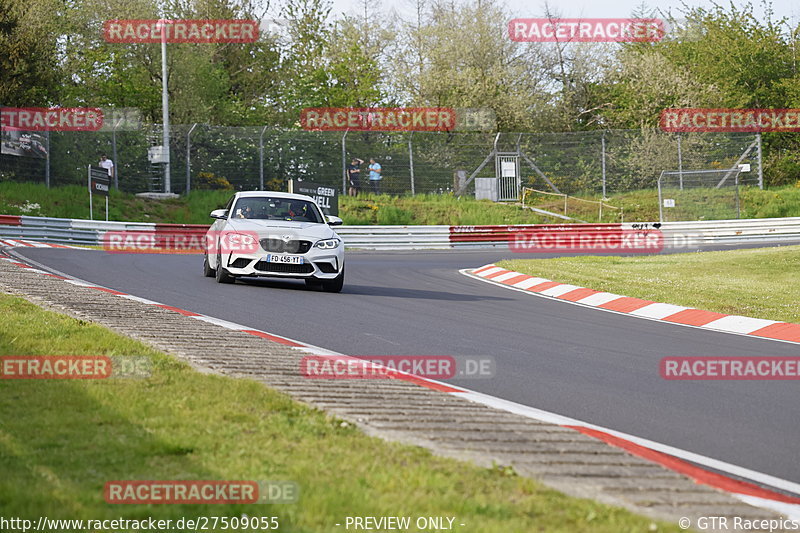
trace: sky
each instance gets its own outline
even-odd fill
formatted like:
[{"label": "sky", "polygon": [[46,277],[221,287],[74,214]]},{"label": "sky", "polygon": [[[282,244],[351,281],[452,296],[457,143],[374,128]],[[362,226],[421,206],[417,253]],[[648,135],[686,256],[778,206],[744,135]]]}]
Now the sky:
[{"label": "sky", "polygon": [[[550,0],[549,4],[554,12],[559,12],[563,18],[628,18],[634,10],[642,4],[642,0],[616,0],[605,2],[599,2],[595,0]],[[513,18],[536,18],[544,16],[544,0],[504,0]],[[708,0],[660,0],[644,2],[649,6],[657,7],[663,10],[672,10],[674,15],[678,15],[684,3],[692,7],[712,7],[712,2]],[[796,0],[772,0],[772,6],[776,18],[786,17],[796,24],[800,19],[800,2]],[[343,12],[353,14],[363,13],[362,0],[333,0],[333,13]],[[382,0],[381,5],[387,10],[393,8],[400,14],[410,18],[412,3],[406,0]],[[754,12],[759,18],[763,18],[765,11],[760,0],[753,0]],[[740,7],[747,3],[740,0],[735,0],[734,4]],[[727,7],[730,0],[721,0],[716,2]]]}]

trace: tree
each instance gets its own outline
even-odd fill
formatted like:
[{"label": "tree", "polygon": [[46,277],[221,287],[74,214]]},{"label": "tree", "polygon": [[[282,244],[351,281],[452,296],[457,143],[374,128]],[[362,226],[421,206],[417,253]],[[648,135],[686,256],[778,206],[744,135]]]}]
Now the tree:
[{"label": "tree", "polygon": [[58,67],[56,42],[52,38],[59,21],[58,3],[54,0],[42,0],[35,2],[23,0],[0,0],[0,85],[0,105],[21,107],[32,106],[44,106],[54,103],[61,79]]}]

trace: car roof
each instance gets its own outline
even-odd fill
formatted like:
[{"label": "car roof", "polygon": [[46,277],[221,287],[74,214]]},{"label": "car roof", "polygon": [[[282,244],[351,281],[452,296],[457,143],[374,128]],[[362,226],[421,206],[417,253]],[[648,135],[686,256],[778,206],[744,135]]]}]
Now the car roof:
[{"label": "car roof", "polygon": [[273,191],[241,191],[236,193],[236,198],[263,197],[281,198],[292,199],[305,200],[314,202],[314,199],[310,196],[298,194]]}]

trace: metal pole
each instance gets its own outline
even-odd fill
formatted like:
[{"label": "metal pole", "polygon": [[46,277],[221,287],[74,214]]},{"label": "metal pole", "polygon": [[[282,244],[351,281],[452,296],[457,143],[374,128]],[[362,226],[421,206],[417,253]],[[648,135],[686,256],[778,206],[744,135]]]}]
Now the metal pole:
[{"label": "metal pole", "polygon": [[191,176],[191,146],[190,135],[197,125],[195,122],[190,129],[187,134],[186,162],[186,177],[185,192],[187,196],[191,190],[190,184]]},{"label": "metal pole", "polygon": [[[606,150],[605,133],[604,131],[601,138],[602,160],[602,200],[607,200],[606,187]],[[601,219],[602,217],[602,203],[601,201],[600,214]]]},{"label": "metal pole", "polygon": [[169,100],[167,86],[167,52],[166,27],[167,21],[163,19],[158,21],[161,28],[162,78],[162,116],[163,130],[162,145],[165,151],[166,163],[164,167],[164,193],[171,193],[171,185],[169,139],[170,128],[169,121]]},{"label": "metal pole", "polygon": [[45,136],[46,142],[46,160],[45,175],[45,179],[46,187],[50,189],[50,130],[48,129]]},{"label": "metal pole", "polygon": [[260,159],[259,180],[259,190],[264,190],[264,154],[263,137],[266,130],[268,126],[264,126],[261,132],[259,140],[259,155]]},{"label": "metal pole", "polygon": [[114,188],[118,190],[118,180],[119,164],[117,155],[116,131],[119,124],[125,119],[121,118],[115,123],[112,132],[112,160],[114,165],[113,170]]},{"label": "metal pole", "polygon": [[344,132],[342,139],[342,172],[343,170],[342,179],[343,179],[342,186],[342,194],[345,195],[348,193],[347,183],[346,148],[346,137],[349,129]]},{"label": "metal pole", "polygon": [[415,178],[414,174],[413,153],[412,143],[413,131],[410,134],[408,142],[409,157],[410,175],[411,194],[415,196]]},{"label": "metal pole", "polygon": [[677,133],[677,142],[678,156],[679,178],[679,189],[683,191],[683,177],[682,154],[682,150],[681,137],[680,133]]},{"label": "metal pole", "polygon": [[756,134],[757,140],[757,146],[758,168],[758,184],[760,189],[764,189],[763,178],[762,150],[762,136],[760,132]]},{"label": "metal pole", "polygon": [[91,165],[88,165],[87,174],[87,186],[89,191],[90,203],[90,220],[93,220],[93,203],[92,199],[91,176]]}]

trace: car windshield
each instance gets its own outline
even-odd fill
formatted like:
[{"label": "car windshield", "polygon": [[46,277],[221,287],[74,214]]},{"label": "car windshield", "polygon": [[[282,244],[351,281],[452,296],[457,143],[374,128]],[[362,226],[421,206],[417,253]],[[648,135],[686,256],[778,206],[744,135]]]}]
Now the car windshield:
[{"label": "car windshield", "polygon": [[232,218],[291,221],[302,222],[323,223],[324,221],[316,206],[310,201],[298,199],[270,197],[244,197],[238,199],[232,212]]}]

